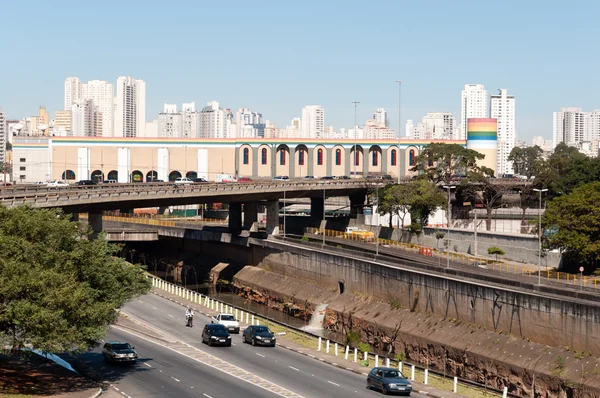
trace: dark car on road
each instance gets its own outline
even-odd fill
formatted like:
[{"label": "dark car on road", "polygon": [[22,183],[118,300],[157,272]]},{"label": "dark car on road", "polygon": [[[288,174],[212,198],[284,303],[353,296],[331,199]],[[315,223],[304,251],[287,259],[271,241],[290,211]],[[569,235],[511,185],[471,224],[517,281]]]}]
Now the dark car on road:
[{"label": "dark car on road", "polygon": [[202,342],[210,346],[216,345],[231,346],[231,337],[224,325],[218,324],[207,324],[204,328],[202,334]]},{"label": "dark car on road", "polygon": [[138,356],[134,348],[129,343],[123,342],[119,342],[111,341],[104,344],[102,351],[106,363],[114,362],[129,363],[133,364],[137,361]]},{"label": "dark car on road", "polygon": [[193,183],[207,183],[209,182],[205,179],[201,177],[198,177],[193,179]]},{"label": "dark car on road", "polygon": [[247,327],[244,331],[242,335],[242,341],[245,343],[249,343],[254,346],[255,345],[259,345],[275,347],[276,343],[276,339],[273,333],[267,326],[262,326],[252,325]]},{"label": "dark car on road", "polygon": [[95,181],[91,180],[81,180],[77,182],[76,185],[81,186],[90,186],[97,185],[97,183]]},{"label": "dark car on road", "polygon": [[369,373],[367,379],[367,388],[381,391],[383,395],[398,393],[396,394],[410,395],[412,391],[412,386],[409,380],[397,369],[388,367],[374,367]]}]

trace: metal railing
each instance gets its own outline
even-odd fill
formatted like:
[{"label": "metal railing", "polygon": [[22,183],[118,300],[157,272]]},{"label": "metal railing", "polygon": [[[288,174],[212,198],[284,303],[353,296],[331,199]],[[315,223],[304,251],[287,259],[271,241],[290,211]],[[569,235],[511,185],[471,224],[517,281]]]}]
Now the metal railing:
[{"label": "metal railing", "polygon": [[[163,218],[147,217],[141,217],[134,215],[125,215],[118,215],[120,216],[112,215],[102,215],[102,219],[105,221],[109,221],[127,223],[158,226],[169,227],[185,226],[185,224],[220,224],[222,225],[227,224],[228,220],[207,218],[194,220],[188,219],[183,221]],[[88,214],[79,214],[79,219],[88,219]]]}]

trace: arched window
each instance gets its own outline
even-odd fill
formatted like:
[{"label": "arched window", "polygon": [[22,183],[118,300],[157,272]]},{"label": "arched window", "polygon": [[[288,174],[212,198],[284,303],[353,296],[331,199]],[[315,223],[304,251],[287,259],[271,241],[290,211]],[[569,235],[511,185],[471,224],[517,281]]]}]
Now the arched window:
[{"label": "arched window", "polygon": [[280,152],[280,165],[285,165],[286,163],[286,151],[283,149],[281,149]]},{"label": "arched window", "polygon": [[267,163],[267,150],[266,148],[262,148],[261,153],[261,163],[262,165],[266,165]]},{"label": "arched window", "polygon": [[244,148],[243,151],[243,164],[245,165],[249,164],[249,150],[248,148]]},{"label": "arched window", "polygon": [[298,153],[298,164],[300,165],[304,165],[304,150],[300,149]]},{"label": "arched window", "polygon": [[409,152],[409,166],[414,166],[414,161],[415,153],[413,149],[412,148]]},{"label": "arched window", "polygon": [[377,151],[373,151],[372,154],[372,166],[378,166],[378,153]]},{"label": "arched window", "polygon": [[341,164],[341,149],[337,149],[335,155],[335,162],[336,166],[340,166]]},{"label": "arched window", "polygon": [[357,166],[360,166],[360,155],[359,151],[355,150],[354,157],[355,163],[353,163]]},{"label": "arched window", "polygon": [[323,151],[322,149],[318,149],[317,154],[317,165],[321,166],[322,164],[323,166]]},{"label": "arched window", "polygon": [[391,166],[396,166],[397,164],[397,150],[395,149],[394,148],[391,152]]}]

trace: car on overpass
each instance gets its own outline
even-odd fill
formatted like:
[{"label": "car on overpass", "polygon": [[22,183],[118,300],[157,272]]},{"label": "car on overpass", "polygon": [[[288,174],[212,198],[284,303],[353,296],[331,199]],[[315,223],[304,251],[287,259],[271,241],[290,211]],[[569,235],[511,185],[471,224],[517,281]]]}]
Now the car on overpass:
[{"label": "car on overpass", "polygon": [[277,176],[272,179],[275,181],[287,181],[289,180],[289,176],[285,175],[280,175],[282,176]]},{"label": "car on overpass", "polygon": [[180,177],[182,178],[178,178],[174,181],[174,185],[185,185],[192,184],[195,182],[191,179],[186,177]]},{"label": "car on overpass", "polygon": [[81,186],[93,186],[98,184],[95,181],[91,180],[81,180],[77,182],[76,185]]},{"label": "car on overpass", "polygon": [[193,183],[208,183],[208,182],[205,178],[199,177],[193,179]]},{"label": "car on overpass", "polygon": [[59,180],[52,180],[47,183],[47,187],[52,188],[68,188],[69,186],[69,184],[67,182]]}]

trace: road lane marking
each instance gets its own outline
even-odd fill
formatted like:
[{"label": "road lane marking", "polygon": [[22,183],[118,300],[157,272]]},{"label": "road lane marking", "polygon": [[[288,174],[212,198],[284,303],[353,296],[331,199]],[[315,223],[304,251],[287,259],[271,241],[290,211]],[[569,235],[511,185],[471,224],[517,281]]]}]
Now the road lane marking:
[{"label": "road lane marking", "polygon": [[255,354],[261,357],[265,358],[265,356],[261,354],[257,353]]},{"label": "road lane marking", "polygon": [[[175,341],[167,343],[163,342],[158,342],[134,331],[114,325],[111,327],[125,333],[131,334],[143,340],[157,345],[191,359],[201,364],[222,372],[255,386],[279,396],[290,398],[306,398],[301,395],[245,370],[240,367],[230,363],[186,343],[169,336]],[[144,322],[130,318],[133,321],[143,326],[146,326]],[[183,352],[191,349],[193,352]]]},{"label": "road lane marking", "polygon": [[180,382],[180,380],[172,376],[171,377],[172,379],[178,382]]},{"label": "road lane marking", "polygon": [[331,381],[328,380],[327,382],[331,384],[339,387],[340,385]]},{"label": "road lane marking", "polygon": [[155,307],[151,307],[155,310],[157,310],[157,308]]},{"label": "road lane marking", "polygon": [[153,367],[149,364],[144,362],[144,365],[148,367]]},{"label": "road lane marking", "polygon": [[213,398],[211,396],[203,393],[203,397],[204,396],[208,398]]},{"label": "road lane marking", "polygon": [[168,314],[168,316],[173,318],[174,317],[170,314]]},{"label": "road lane marking", "polygon": [[300,370],[294,367],[290,366],[288,367],[296,371],[298,371]]}]

